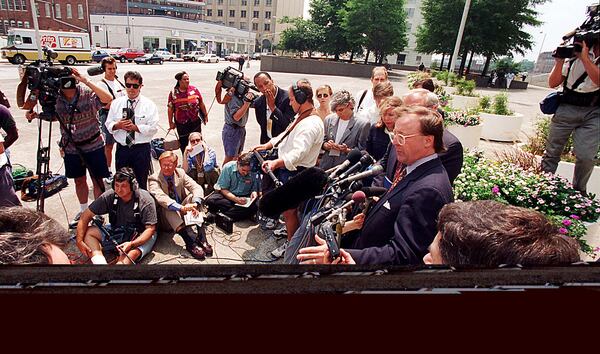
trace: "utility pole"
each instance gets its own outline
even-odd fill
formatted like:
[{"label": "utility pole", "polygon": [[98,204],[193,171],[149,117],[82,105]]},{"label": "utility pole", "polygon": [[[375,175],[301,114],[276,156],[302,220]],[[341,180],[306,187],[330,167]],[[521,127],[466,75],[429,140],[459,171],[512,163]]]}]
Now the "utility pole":
[{"label": "utility pole", "polygon": [[34,26],[35,34],[35,38],[37,47],[38,57],[39,60],[42,60],[43,58],[42,50],[40,41],[39,26],[37,16],[37,9],[35,5],[35,1],[34,0],[30,0],[30,4],[32,11],[32,15],[33,19],[32,20]]},{"label": "utility pole", "polygon": [[129,14],[129,0],[127,0],[126,3],[126,7],[127,25],[128,45],[128,48],[131,48],[131,31],[130,24],[129,19],[130,21]]},{"label": "utility pole", "polygon": [[457,56],[459,52],[463,34],[470,6],[471,0],[466,0],[461,21],[453,54],[451,59],[450,66],[450,72],[454,72],[455,68],[455,63]]}]

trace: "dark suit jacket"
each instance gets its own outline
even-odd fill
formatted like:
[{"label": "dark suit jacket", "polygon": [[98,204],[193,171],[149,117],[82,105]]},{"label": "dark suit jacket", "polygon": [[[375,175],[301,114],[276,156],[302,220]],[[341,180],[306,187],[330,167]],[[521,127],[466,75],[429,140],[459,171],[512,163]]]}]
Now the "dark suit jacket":
[{"label": "dark suit jacket", "polygon": [[374,207],[369,211],[360,234],[356,240],[352,249],[347,250],[358,264],[398,265],[417,264],[422,264],[422,260],[434,238],[437,232],[437,221],[439,212],[444,205],[453,201],[452,189],[445,170],[438,157],[421,165],[409,174],[392,190],[384,195]]},{"label": "dark suit jacket", "polygon": [[[360,117],[353,115],[350,119],[339,144],[345,144],[351,149],[356,148],[360,150],[365,150],[366,146],[366,142],[370,125],[369,121]],[[324,142],[331,140],[335,141],[336,136],[340,119],[335,113],[325,118],[324,125]],[[338,156],[331,156],[330,151],[326,151],[320,160],[319,167],[325,170],[338,165],[348,158],[346,153],[342,153]]]},{"label": "dark suit jacket", "polygon": [[[453,182],[460,173],[463,165],[463,148],[458,138],[445,129],[443,136],[443,141],[446,148],[446,152],[440,153],[438,155],[448,175],[451,185]],[[386,173],[376,177],[373,183],[373,186],[384,187],[389,188],[393,180],[397,163],[397,158],[395,149],[393,144],[389,144],[388,148],[384,156],[379,162],[384,168]]]},{"label": "dark suit jacket", "polygon": [[379,128],[373,125],[370,129],[366,144],[366,150],[375,160],[379,160],[383,158],[391,141],[390,136],[386,132],[384,127]]},{"label": "dark suit jacket", "polygon": [[[275,99],[275,110],[272,114],[271,119],[273,120],[272,131],[272,137],[278,136],[280,134],[285,131],[289,124],[293,121],[295,114],[290,104],[288,93],[288,91],[279,87]],[[256,118],[261,130],[260,141],[261,145],[267,143],[270,139],[267,134],[267,107],[266,97],[263,95],[254,100],[252,105],[255,109]]]}]

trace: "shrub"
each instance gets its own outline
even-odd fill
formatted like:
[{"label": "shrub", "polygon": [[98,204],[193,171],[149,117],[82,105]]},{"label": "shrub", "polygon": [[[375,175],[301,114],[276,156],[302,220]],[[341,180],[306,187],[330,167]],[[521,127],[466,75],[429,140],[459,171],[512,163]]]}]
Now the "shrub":
[{"label": "shrub", "polygon": [[447,126],[451,125],[470,126],[476,126],[481,124],[481,118],[477,110],[455,110],[446,107],[445,110],[447,113],[443,123]]},{"label": "shrub", "polygon": [[441,107],[446,107],[451,99],[452,99],[452,96],[446,92],[442,85],[437,85],[436,84],[434,93],[437,94],[439,101]]},{"label": "shrub", "polygon": [[489,96],[481,96],[478,103],[478,107],[480,110],[481,111],[485,112],[490,109],[491,103],[491,97]]},{"label": "shrub", "polygon": [[476,86],[476,84],[474,80],[467,80],[463,78],[460,78],[456,80],[455,87],[457,88],[456,93],[457,95],[474,97],[475,96],[476,96],[473,92]]},{"label": "shrub", "polygon": [[479,99],[478,105],[480,110],[487,113],[501,115],[505,115],[509,116],[514,113],[508,108],[508,95],[505,93],[499,93],[493,97],[493,101],[489,96],[484,96]]}]

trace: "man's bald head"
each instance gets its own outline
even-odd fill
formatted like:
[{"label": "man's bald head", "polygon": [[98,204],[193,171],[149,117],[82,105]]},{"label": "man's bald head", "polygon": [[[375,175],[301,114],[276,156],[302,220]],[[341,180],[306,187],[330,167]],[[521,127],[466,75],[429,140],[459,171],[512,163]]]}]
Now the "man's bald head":
[{"label": "man's bald head", "polygon": [[419,106],[435,110],[437,110],[439,104],[439,100],[437,97],[437,95],[425,89],[412,89],[402,97],[403,104],[406,106]]}]

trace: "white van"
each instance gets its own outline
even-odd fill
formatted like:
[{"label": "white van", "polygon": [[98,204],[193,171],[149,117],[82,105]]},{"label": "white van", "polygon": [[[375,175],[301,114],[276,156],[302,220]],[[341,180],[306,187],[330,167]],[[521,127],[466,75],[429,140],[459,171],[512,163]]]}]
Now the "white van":
[{"label": "white van", "polygon": [[57,60],[64,64],[72,65],[78,62],[91,62],[92,60],[89,34],[84,32],[77,32],[39,31],[40,39],[39,45],[35,44],[35,30],[29,29],[14,28],[8,30],[8,39],[6,47],[1,48],[2,58],[8,59],[13,64],[21,64],[28,60],[33,61],[38,59],[38,47],[47,47],[55,51],[58,55]]}]

